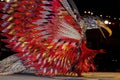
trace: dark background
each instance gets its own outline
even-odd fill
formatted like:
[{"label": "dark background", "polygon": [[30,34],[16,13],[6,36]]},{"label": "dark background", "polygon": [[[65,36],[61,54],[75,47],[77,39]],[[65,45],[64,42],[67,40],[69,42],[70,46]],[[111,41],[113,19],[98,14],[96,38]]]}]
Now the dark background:
[{"label": "dark background", "polygon": [[[96,55],[95,59],[94,57],[96,68],[97,66],[97,71],[101,71],[114,72],[120,71],[120,20],[114,20],[114,16],[116,18],[120,18],[120,0],[74,0],[79,10],[81,16],[82,15],[87,15],[83,13],[85,12],[83,11],[91,11],[95,14],[92,15],[96,15],[98,16],[102,14],[104,16],[111,16],[111,18],[108,18],[104,17],[104,19],[108,19],[109,20],[113,23],[115,24],[111,25],[107,25],[112,29],[113,33],[112,36],[109,37],[107,32],[103,30],[105,34],[106,38],[103,38],[102,34],[101,33],[98,29],[90,30],[89,29],[86,33],[87,37],[87,46],[92,49],[105,49],[106,53],[104,54],[100,54]],[[9,49],[5,47],[6,43],[0,42],[1,47],[0,50],[1,50],[0,53],[1,54],[0,59],[2,59],[13,54],[15,52],[13,52]],[[0,38],[2,39],[6,37],[1,36]]]},{"label": "dark background", "polygon": [[76,4],[80,12],[80,13],[85,10],[90,10],[91,12],[91,10],[95,12],[96,14],[100,14],[109,15],[116,17],[120,17],[120,0],[74,0],[74,1]]}]

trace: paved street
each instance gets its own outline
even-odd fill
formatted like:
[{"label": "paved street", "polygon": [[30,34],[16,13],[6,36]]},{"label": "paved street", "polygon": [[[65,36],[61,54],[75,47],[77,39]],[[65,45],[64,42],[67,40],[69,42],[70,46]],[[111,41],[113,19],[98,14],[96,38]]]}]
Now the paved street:
[{"label": "paved street", "polygon": [[49,77],[41,76],[37,76],[31,73],[25,73],[15,74],[7,76],[0,76],[0,80],[120,80],[120,73],[111,73],[103,72],[105,73],[99,72],[95,73],[83,73],[83,76],[85,77],[60,77],[62,76],[58,77]]}]

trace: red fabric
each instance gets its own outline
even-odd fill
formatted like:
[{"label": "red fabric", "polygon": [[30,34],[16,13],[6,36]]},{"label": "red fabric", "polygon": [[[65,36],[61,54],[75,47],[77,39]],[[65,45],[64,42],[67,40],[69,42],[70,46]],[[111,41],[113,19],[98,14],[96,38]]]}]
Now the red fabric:
[{"label": "red fabric", "polygon": [[5,4],[3,3],[5,2],[0,2],[0,10],[2,10]]}]

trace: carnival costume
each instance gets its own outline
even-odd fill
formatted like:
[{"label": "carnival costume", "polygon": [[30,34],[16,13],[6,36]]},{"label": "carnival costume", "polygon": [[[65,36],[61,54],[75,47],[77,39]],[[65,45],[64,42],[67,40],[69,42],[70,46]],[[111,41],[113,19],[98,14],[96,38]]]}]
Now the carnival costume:
[{"label": "carnival costume", "polygon": [[7,39],[1,40],[4,42],[9,44],[5,47],[12,49],[16,54],[10,56],[0,61],[0,75],[5,75],[17,73],[25,71],[35,71],[36,76],[37,75],[46,75],[50,76],[61,75],[67,75],[67,74],[79,76],[82,72],[87,72],[91,69],[95,70],[93,58],[98,52],[99,54],[99,50],[92,50],[87,48],[86,45],[86,38],[85,34],[86,30],[90,29],[101,28],[101,27],[107,30],[110,34],[111,36],[112,32],[99,18],[93,17],[82,17],[79,13],[77,9],[77,8],[72,0],[5,0],[7,1],[0,2],[0,12],[1,10],[0,17],[1,17],[0,22],[0,27],[1,35],[7,37]]}]

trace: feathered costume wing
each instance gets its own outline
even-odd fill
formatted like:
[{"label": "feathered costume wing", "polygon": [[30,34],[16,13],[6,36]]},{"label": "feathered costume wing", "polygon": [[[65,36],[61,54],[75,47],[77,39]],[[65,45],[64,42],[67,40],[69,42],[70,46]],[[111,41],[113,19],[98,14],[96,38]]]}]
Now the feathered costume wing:
[{"label": "feathered costume wing", "polygon": [[0,62],[0,75],[4,75],[16,73],[27,70],[27,69],[32,70],[34,70],[37,75],[41,74],[44,75],[51,75],[49,76],[58,75],[65,75],[69,73],[72,75],[78,75],[82,73],[80,72],[85,72],[89,71],[90,68],[95,69],[93,63],[93,59],[95,55],[98,51],[96,50],[91,50],[86,47],[86,41],[84,37],[85,33],[84,32],[80,27],[85,25],[79,25],[77,17],[75,16],[73,8],[70,5],[67,0],[5,0],[7,1],[0,2],[0,12],[1,10],[0,17],[1,17],[0,24],[1,25],[0,29],[2,33],[1,32],[2,35],[7,37],[8,38],[2,41],[6,42],[10,44],[5,46],[9,48],[10,48],[17,53],[5,59]]}]

